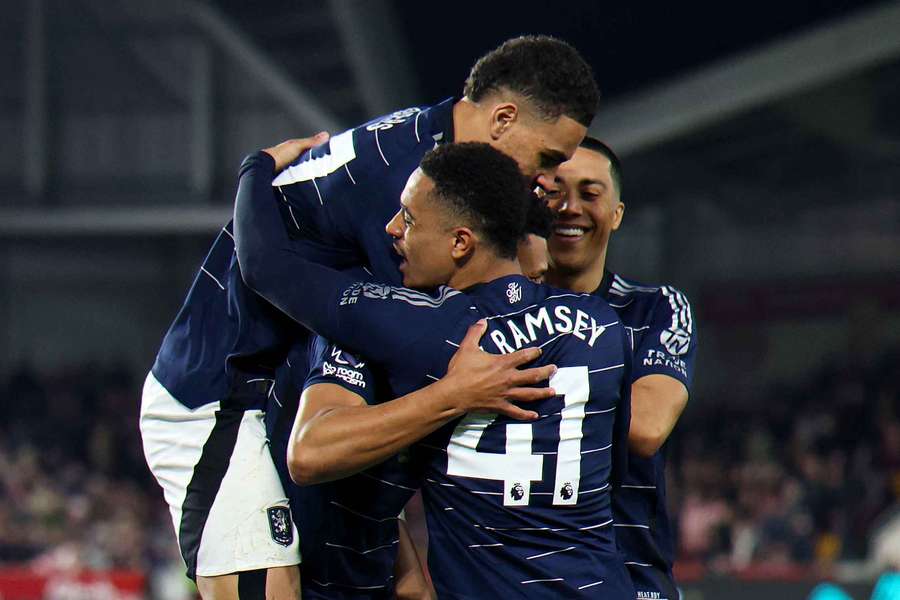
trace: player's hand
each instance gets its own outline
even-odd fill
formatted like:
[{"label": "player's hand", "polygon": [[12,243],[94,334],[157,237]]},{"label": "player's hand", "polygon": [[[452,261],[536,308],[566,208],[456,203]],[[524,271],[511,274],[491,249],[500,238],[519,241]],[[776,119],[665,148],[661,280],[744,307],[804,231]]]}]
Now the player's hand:
[{"label": "player's hand", "polygon": [[323,131],[311,137],[293,139],[287,140],[275,146],[262,150],[275,159],[275,173],[279,173],[285,168],[292,163],[304,152],[315,146],[325,143],[329,138],[329,133]]},{"label": "player's hand", "polygon": [[542,400],[556,395],[552,388],[525,387],[547,381],[558,369],[553,365],[524,369],[518,368],[535,360],[542,354],[539,348],[526,348],[510,354],[498,355],[487,353],[480,349],[479,341],[487,329],[487,322],[482,319],[471,326],[451,360],[444,381],[453,385],[460,408],[468,412],[474,411],[500,413],[519,420],[532,420],[538,417],[537,412],[525,410],[512,403]]}]

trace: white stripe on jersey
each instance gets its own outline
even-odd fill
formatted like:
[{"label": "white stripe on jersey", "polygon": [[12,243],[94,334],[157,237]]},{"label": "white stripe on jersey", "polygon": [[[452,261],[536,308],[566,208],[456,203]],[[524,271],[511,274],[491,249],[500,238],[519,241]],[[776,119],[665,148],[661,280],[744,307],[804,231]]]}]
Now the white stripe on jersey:
[{"label": "white stripe on jersey", "polygon": [[330,501],[330,505],[331,504],[349,512],[357,516],[370,520],[377,522],[383,522],[395,520],[399,520],[399,517],[395,516],[393,517],[379,518],[370,516],[359,512],[344,505],[334,501]]},{"label": "white stripe on jersey", "polygon": [[[328,587],[334,585],[338,585],[355,589],[362,590],[381,589],[387,587],[387,584],[374,586],[356,586],[342,583],[330,582],[324,582],[311,578],[310,577],[310,581],[311,581],[323,587]],[[395,577],[392,575],[387,579],[392,579]]]},{"label": "white stripe on jersey", "polygon": [[446,300],[460,294],[458,290],[445,286],[440,287],[436,298],[425,293],[419,292],[406,288],[394,287],[390,287],[392,295],[392,299],[401,300],[413,305],[422,306],[426,306],[434,308],[440,307]]},{"label": "white stripe on jersey", "polygon": [[642,286],[628,283],[618,275],[614,275],[612,286],[624,292],[632,292],[636,291],[641,292],[653,293],[657,292],[660,288],[651,286]]},{"label": "white stripe on jersey", "polygon": [[356,182],[351,173],[347,164],[345,162],[344,167],[346,172],[353,185],[356,185]]},{"label": "white stripe on jersey", "polygon": [[387,166],[391,166],[389,162],[386,158],[381,148],[378,134],[379,130],[377,127],[374,131],[375,140],[378,151],[382,159]]},{"label": "white stripe on jersey", "polygon": [[564,549],[556,550],[543,553],[527,557],[525,557],[525,560],[530,560],[544,557],[564,552],[570,551],[575,549],[576,547],[572,546]]},{"label": "white stripe on jersey", "polygon": [[353,142],[353,130],[349,130],[329,139],[329,154],[321,157],[312,158],[288,167],[273,180],[272,185],[276,187],[310,180],[316,177],[325,177],[356,158],[355,150]]},{"label": "white stripe on jersey", "polygon": [[215,276],[214,276],[207,270],[203,267],[201,265],[200,270],[207,275],[216,283],[219,288],[224,291],[226,289]]},{"label": "white stripe on jersey", "polygon": [[413,488],[396,483],[381,479],[364,472],[361,473],[361,475],[368,478],[375,480],[387,485],[415,492],[417,488]]},{"label": "white stripe on jersey", "polygon": [[320,191],[315,181],[315,180],[314,176],[311,180],[311,181],[315,189],[320,205],[323,205],[323,199],[321,195]]},{"label": "white stripe on jersey", "polygon": [[420,138],[418,128],[418,122],[419,118],[422,113],[420,110],[416,115],[414,122],[414,129],[417,143],[421,141]]},{"label": "white stripe on jersey", "polygon": [[579,590],[589,588],[604,583],[604,580],[600,580],[598,581],[584,585],[578,587]]},{"label": "white stripe on jersey", "polygon": [[673,330],[680,328],[688,333],[692,333],[692,317],[689,303],[680,291],[669,286],[665,286],[661,288],[662,293],[666,296],[673,311],[673,317],[672,326]]},{"label": "white stripe on jersey", "polygon": [[379,550],[392,547],[400,542],[398,540],[391,541],[393,542],[365,550],[359,550],[348,546],[336,544],[329,542],[325,542],[325,545],[331,547],[349,550],[358,554],[363,555]]}]

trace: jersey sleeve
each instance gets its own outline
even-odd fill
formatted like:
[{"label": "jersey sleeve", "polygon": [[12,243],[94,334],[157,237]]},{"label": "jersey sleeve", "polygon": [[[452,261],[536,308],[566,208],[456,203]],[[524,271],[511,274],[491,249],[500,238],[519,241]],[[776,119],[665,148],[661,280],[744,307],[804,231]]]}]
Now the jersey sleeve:
[{"label": "jersey sleeve", "polygon": [[362,398],[369,405],[376,403],[375,389],[376,385],[374,374],[364,361],[320,336],[316,336],[312,343],[309,360],[309,373],[303,386],[304,390],[314,385],[326,383],[338,385]]},{"label": "jersey sleeve", "polygon": [[682,292],[669,286],[660,287],[659,297],[652,310],[648,331],[644,333],[634,351],[634,361],[632,373],[632,381],[651,374],[661,374],[670,376],[682,382],[689,391],[693,379],[697,340],[697,333],[690,304]]},{"label": "jersey sleeve", "polygon": [[376,362],[390,362],[402,357],[405,349],[440,322],[453,322],[449,314],[455,314],[469,305],[462,293],[443,286],[434,296],[410,289],[359,281],[347,274],[314,262],[289,239],[272,190],[274,160],[266,153],[260,152],[248,157],[242,165],[235,207],[234,231],[236,252],[245,284],[294,320],[351,352],[359,353]]}]

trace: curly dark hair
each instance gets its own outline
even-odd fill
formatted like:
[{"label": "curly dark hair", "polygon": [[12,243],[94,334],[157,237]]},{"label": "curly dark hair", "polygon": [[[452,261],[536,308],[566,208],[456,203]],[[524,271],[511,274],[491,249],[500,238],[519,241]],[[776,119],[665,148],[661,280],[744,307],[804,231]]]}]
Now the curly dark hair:
[{"label": "curly dark hair", "polygon": [[476,102],[490,92],[505,88],[529,99],[546,120],[555,120],[561,115],[566,115],[587,127],[591,123],[597,108],[599,93],[591,68],[574,48],[565,42],[549,36],[528,35],[510,39],[478,60],[472,68],[464,87],[464,95]]},{"label": "curly dark hair", "polygon": [[486,143],[468,142],[442,145],[426,153],[419,167],[435,184],[434,196],[475,231],[480,234],[501,258],[512,259],[516,257],[518,243],[524,236],[527,217],[532,196],[515,160]]}]

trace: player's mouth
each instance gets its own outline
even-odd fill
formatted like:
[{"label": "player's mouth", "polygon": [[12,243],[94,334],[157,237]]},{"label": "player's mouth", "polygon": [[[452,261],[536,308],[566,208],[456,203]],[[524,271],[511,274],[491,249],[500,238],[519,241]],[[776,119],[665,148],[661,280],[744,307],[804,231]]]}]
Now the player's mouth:
[{"label": "player's mouth", "polygon": [[577,243],[585,238],[592,228],[580,225],[558,223],[553,226],[552,233],[553,238],[564,243]]}]

